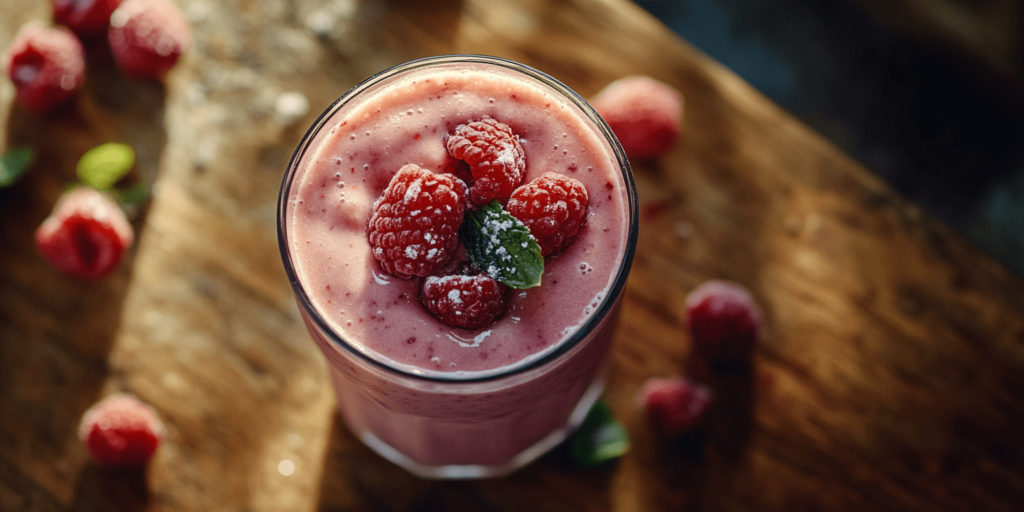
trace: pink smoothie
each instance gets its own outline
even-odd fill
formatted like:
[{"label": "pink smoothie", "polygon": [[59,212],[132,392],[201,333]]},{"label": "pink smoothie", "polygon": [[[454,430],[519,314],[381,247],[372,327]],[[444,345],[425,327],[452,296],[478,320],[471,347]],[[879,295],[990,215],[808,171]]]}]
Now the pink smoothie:
[{"label": "pink smoothie", "polygon": [[[410,71],[355,96],[328,121],[297,163],[284,218],[289,258],[312,311],[303,311],[314,337],[330,361],[342,411],[351,428],[372,445],[380,441],[399,453],[388,458],[408,458],[413,466],[474,465],[501,466],[567,423],[573,409],[598,377],[607,350],[614,314],[594,319],[594,313],[619,297],[609,297],[626,257],[630,226],[630,190],[611,145],[577,106],[557,92],[515,72],[496,66],[463,63]],[[488,115],[510,126],[521,139],[526,157],[525,183],[548,171],[565,174],[582,182],[590,195],[587,222],[578,240],[558,257],[546,261],[541,287],[513,291],[506,311],[493,325],[472,331],[449,327],[434,319],[419,302],[422,279],[401,280],[384,272],[371,254],[365,229],[374,204],[398,169],[409,162],[440,173],[446,166],[445,136],[458,125]],[[516,371],[558,351],[559,356],[527,371]],[[440,383],[433,380],[476,380],[472,383]],[[339,346],[335,336],[350,344],[351,351]],[[571,349],[561,346],[574,339]]]}]

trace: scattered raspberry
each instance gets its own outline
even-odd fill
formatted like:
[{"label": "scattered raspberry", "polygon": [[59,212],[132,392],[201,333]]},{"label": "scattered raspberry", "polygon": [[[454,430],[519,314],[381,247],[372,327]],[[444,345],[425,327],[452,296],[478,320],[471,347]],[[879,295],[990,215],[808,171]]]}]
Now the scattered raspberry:
[{"label": "scattered raspberry", "polygon": [[106,466],[141,466],[149,461],[165,434],[165,428],[153,409],[131,395],[119,393],[110,396],[92,406],[83,416],[79,429],[79,437],[86,445],[93,459],[99,464]]},{"label": "scattered raspberry", "polygon": [[76,33],[82,36],[93,36],[106,33],[109,25],[111,15],[123,0],[52,0],[53,7],[54,21],[66,26]]},{"label": "scattered raspberry", "polygon": [[761,339],[762,317],[750,293],[742,286],[733,282],[712,280],[703,284],[691,292],[686,299],[686,321],[692,333],[696,353],[708,359],[730,359],[747,357]]},{"label": "scattered raspberry", "polygon": [[588,194],[582,183],[566,176],[549,172],[523,186],[515,190],[507,205],[507,211],[526,225],[533,237],[537,239],[543,256],[547,257],[556,255],[574,242],[586,220],[588,204]]},{"label": "scattered raspberry", "polygon": [[413,163],[402,167],[393,178],[384,192],[374,205],[374,210],[367,229],[368,237],[373,254],[384,270],[402,279],[408,279],[414,276],[429,276],[447,261],[458,246],[458,232],[465,213],[466,185],[456,177],[445,174],[435,174],[422,169]]},{"label": "scattered raspberry", "polygon": [[85,57],[83,48],[77,37],[66,28],[49,28],[30,23],[20,30],[7,54],[6,64],[9,78],[15,85],[18,100],[26,109],[36,112],[44,112],[70,98],[81,86],[84,80],[85,66]]},{"label": "scattered raspberry", "polygon": [[640,160],[650,159],[660,156],[670,149],[681,131],[683,104],[683,99],[680,93],[670,86],[645,76],[631,76],[612,82],[592,99],[591,104],[606,122],[619,140],[628,157]]},{"label": "scattered raspberry", "polygon": [[637,401],[656,428],[666,435],[671,436],[681,434],[699,422],[712,403],[713,399],[711,390],[705,385],[693,382],[681,377],[673,378],[653,378],[646,381],[641,388],[637,396]]},{"label": "scattered raspberry", "polygon": [[183,15],[167,0],[126,0],[111,14],[108,38],[112,53],[119,67],[128,75],[143,78],[160,78],[173,66],[190,45],[189,28]]},{"label": "scattered raspberry", "polygon": [[421,298],[428,311],[445,324],[466,329],[477,329],[491,324],[503,311],[506,303],[507,287],[490,276],[475,270],[447,276],[430,276],[424,281]]},{"label": "scattered raspberry", "polygon": [[469,198],[473,204],[479,206],[494,200],[504,203],[514,190],[522,181],[525,171],[525,154],[517,136],[510,127],[485,115],[481,120],[459,125],[447,140],[447,148],[450,155],[469,164],[472,175],[469,192]]},{"label": "scattered raspberry", "polygon": [[62,272],[75,277],[96,279],[106,276],[117,266],[123,253],[133,242],[134,232],[120,208],[108,195],[88,187],[79,187],[64,194],[51,214],[36,231],[35,242],[41,253]]}]

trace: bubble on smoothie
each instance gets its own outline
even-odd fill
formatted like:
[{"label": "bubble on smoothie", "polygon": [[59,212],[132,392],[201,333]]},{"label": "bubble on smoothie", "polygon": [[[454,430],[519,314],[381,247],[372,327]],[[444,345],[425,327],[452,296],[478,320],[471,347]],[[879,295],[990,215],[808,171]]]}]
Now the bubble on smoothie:
[{"label": "bubble on smoothie", "polygon": [[471,348],[478,347],[492,332],[490,329],[479,334],[472,338],[464,338],[453,333],[447,333],[447,337],[459,344],[459,346],[466,348]]},{"label": "bubble on smoothie", "polygon": [[578,267],[580,271],[581,275],[585,276],[588,274],[593,272],[594,268],[591,266],[586,262],[581,262]]},{"label": "bubble on smoothie", "polygon": [[584,309],[584,316],[588,316],[592,314],[599,306],[604,298],[604,292],[599,292],[590,303]]},{"label": "bubble on smoothie", "polygon": [[388,280],[386,275],[382,274],[379,274],[375,271],[371,271],[372,275],[376,283],[382,285],[386,285],[390,284],[389,280]]}]

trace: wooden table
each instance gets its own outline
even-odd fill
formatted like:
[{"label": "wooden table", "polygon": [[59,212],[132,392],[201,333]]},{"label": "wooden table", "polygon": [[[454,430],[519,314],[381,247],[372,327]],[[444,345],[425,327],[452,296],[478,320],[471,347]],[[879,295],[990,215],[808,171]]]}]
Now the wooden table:
[{"label": "wooden table", "polygon": [[[6,146],[31,145],[39,156],[30,174],[0,195],[0,510],[558,510],[1012,510],[1024,505],[1024,290],[1019,280],[900,197],[858,164],[624,0],[447,0],[434,2],[367,0],[324,2],[176,0],[190,18],[195,47],[163,83],[136,82],[119,75],[102,43],[89,50],[89,81],[72,106],[42,118],[11,106],[12,86],[0,85],[0,133]],[[375,71],[413,58],[459,52],[501,55],[537,67],[588,96],[621,75],[648,74],[676,86],[686,96],[685,135],[668,157],[634,167],[643,207],[642,230],[613,351],[613,372],[606,399],[633,436],[633,448],[622,460],[592,469],[577,468],[558,450],[505,480],[444,482],[418,480],[364,448],[339,422],[324,362],[305,332],[279,259],[274,203],[285,164],[306,127],[336,96]],[[74,181],[74,163],[86,149],[107,141],[125,141],[137,149],[139,175],[155,184],[152,200],[134,219],[138,241],[114,276],[93,284],[58,275],[35,251],[31,236],[65,186]],[[681,325],[683,299],[694,286],[711,278],[735,279],[750,288],[766,313],[767,337],[750,368],[702,375],[690,367],[690,339]],[[111,471],[94,467],[75,434],[80,415],[93,402],[115,390],[131,391],[155,406],[168,426],[168,439],[146,471]],[[656,437],[632,400],[644,379],[676,374],[705,379],[718,394],[706,434],[670,442]],[[0,46],[6,47],[23,21],[49,18],[48,1],[8,0],[0,9]],[[276,113],[275,102],[287,90],[307,96],[311,110],[295,123]]]}]

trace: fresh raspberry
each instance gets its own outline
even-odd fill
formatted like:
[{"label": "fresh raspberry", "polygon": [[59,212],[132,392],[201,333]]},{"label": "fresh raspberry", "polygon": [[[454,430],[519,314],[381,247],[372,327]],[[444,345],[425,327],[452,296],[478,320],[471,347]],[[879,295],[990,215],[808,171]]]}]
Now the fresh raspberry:
[{"label": "fresh raspberry", "polygon": [[507,212],[523,222],[537,241],[544,257],[555,256],[572,244],[576,239],[586,219],[588,204],[588,195],[584,185],[577,180],[563,175],[548,172],[515,190],[507,205]]},{"label": "fresh raspberry", "polygon": [[121,209],[108,195],[91,188],[82,186],[65,193],[56,206],[53,212],[38,228],[35,235],[35,242],[41,253],[55,266],[64,273],[79,278],[96,279],[106,276],[118,265],[124,251],[133,243],[134,232]]},{"label": "fresh raspberry", "polygon": [[165,428],[153,409],[131,395],[119,393],[110,396],[94,405],[84,414],[79,427],[79,437],[85,444],[90,454],[98,464],[106,466],[141,466],[148,462],[165,435]]},{"label": "fresh raspberry", "polygon": [[450,155],[469,164],[472,176],[469,193],[472,204],[479,206],[498,199],[503,204],[522,180],[525,172],[525,154],[518,137],[507,125],[485,115],[482,119],[457,126],[453,133],[447,139],[447,148]]},{"label": "fresh raspberry", "polygon": [[44,112],[67,100],[80,88],[84,81],[85,65],[85,57],[83,48],[77,37],[67,29],[59,27],[53,28],[44,27],[36,24],[29,24],[20,30],[7,54],[6,65],[9,78],[15,85],[18,100],[26,109],[36,112]]},{"label": "fresh raspberry", "polygon": [[421,297],[422,301],[430,313],[444,323],[451,326],[466,329],[477,329],[491,324],[504,310],[508,288],[488,275],[475,269],[454,275],[442,276],[429,276],[424,282]]},{"label": "fresh raspberry", "polygon": [[733,282],[713,280],[700,285],[686,297],[686,320],[693,338],[695,352],[706,359],[740,359],[748,357],[761,338],[762,318],[759,310],[750,293],[742,286]]},{"label": "fresh raspberry", "polygon": [[52,0],[53,7],[54,21],[66,26],[79,35],[84,37],[93,36],[106,33],[109,25],[111,15],[123,0]]},{"label": "fresh raspberry", "polygon": [[682,95],[669,85],[644,76],[630,76],[611,83],[591,100],[591,104],[607,123],[617,137],[628,157],[637,160],[651,159],[662,155],[670,149],[678,137],[682,123],[683,101]]},{"label": "fresh raspberry", "polygon": [[711,390],[705,385],[693,382],[681,377],[673,378],[653,378],[646,381],[641,388],[637,396],[637,401],[656,428],[664,434],[670,436],[681,434],[698,423],[714,401]]},{"label": "fresh raspberry", "polygon": [[176,7],[167,0],[125,0],[111,15],[108,38],[112,53],[119,67],[128,75],[143,78],[160,78],[174,65],[190,45],[189,27],[184,17]]},{"label": "fresh raspberry", "polygon": [[413,163],[402,167],[392,179],[382,195],[375,203],[367,231],[373,255],[380,263],[384,270],[402,279],[430,275],[448,260],[458,246],[458,232],[465,213],[466,185],[456,177],[446,174],[435,174],[422,169]]}]

